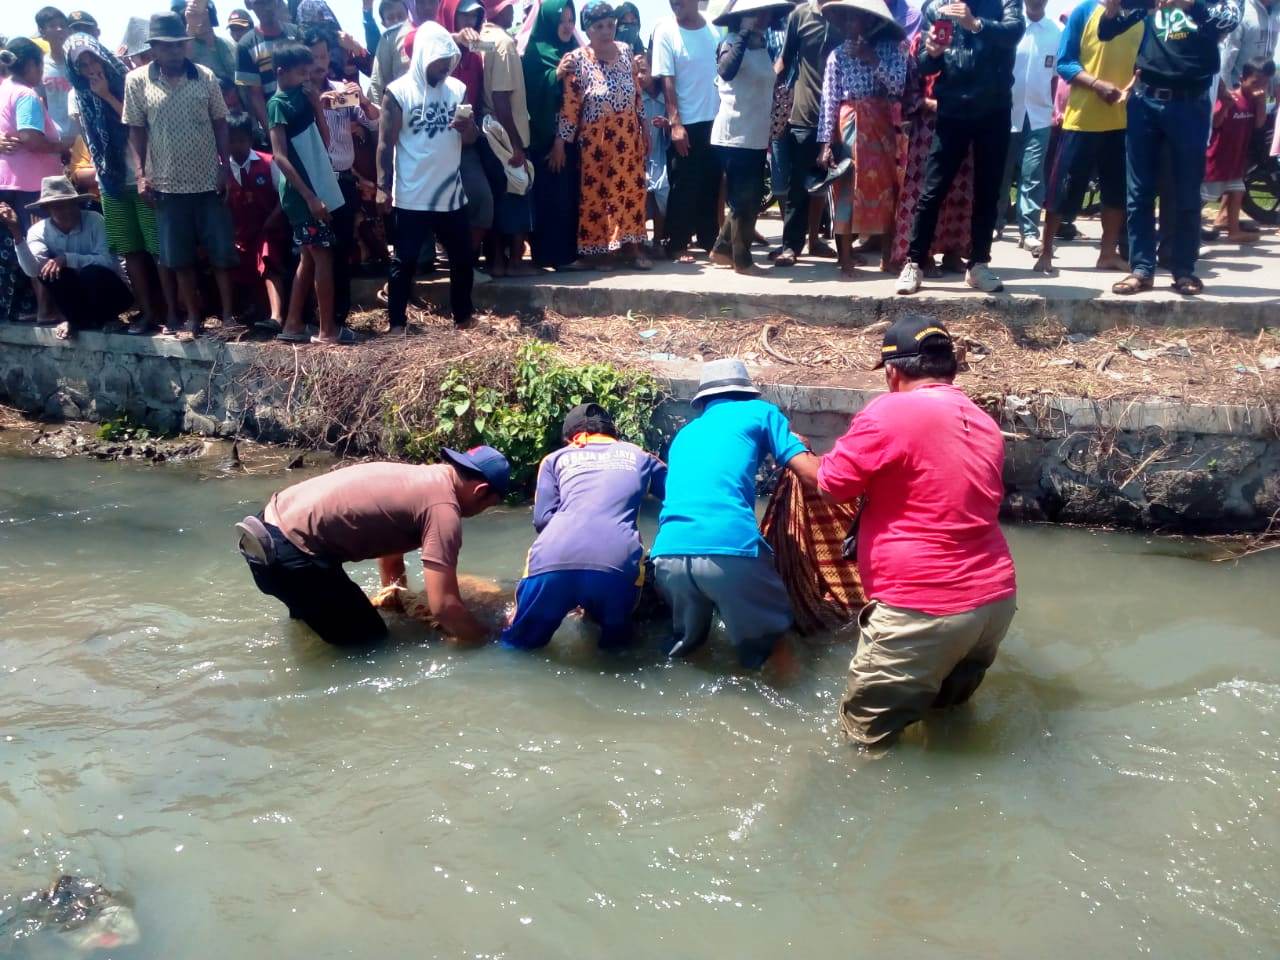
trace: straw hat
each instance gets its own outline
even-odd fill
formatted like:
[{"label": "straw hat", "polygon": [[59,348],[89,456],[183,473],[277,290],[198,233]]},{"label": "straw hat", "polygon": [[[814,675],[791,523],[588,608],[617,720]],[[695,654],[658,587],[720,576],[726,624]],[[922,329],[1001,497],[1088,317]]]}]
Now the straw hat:
[{"label": "straw hat", "polygon": [[53,176],[42,179],[39,200],[27,205],[28,210],[40,210],[51,204],[67,202],[79,202],[82,198],[70,180],[64,176]]},{"label": "straw hat", "polygon": [[727,8],[711,21],[718,26],[727,26],[730,19],[736,17],[764,12],[772,12],[784,9],[790,9],[795,5],[787,0],[731,0]]},{"label": "straw hat", "polygon": [[855,11],[865,13],[881,21],[881,26],[889,31],[893,38],[898,41],[905,40],[905,29],[896,21],[883,0],[829,0],[821,6],[823,15],[830,18],[832,11],[837,10]]},{"label": "straw hat", "polygon": [[690,403],[695,410],[700,409],[706,401],[720,395],[729,394],[749,394],[758,396],[762,392],[753,383],[743,361],[736,359],[722,359],[706,362],[702,365],[699,389]]}]

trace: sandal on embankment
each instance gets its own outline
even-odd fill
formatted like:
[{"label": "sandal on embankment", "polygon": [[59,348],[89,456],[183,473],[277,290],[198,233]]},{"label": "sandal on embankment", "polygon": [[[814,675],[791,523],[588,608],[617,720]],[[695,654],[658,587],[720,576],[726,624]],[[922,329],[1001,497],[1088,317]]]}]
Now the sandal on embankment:
[{"label": "sandal on embankment", "polygon": [[1154,286],[1152,278],[1136,274],[1130,274],[1121,280],[1112,285],[1112,294],[1127,296],[1151,290]]}]

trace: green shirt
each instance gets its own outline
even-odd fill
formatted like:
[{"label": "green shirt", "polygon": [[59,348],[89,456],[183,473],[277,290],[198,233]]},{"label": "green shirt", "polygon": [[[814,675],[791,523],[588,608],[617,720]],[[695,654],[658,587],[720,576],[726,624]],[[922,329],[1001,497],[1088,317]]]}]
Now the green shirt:
[{"label": "green shirt", "polygon": [[[343,196],[327,150],[315,121],[315,114],[311,103],[302,87],[286,91],[280,89],[267,101],[268,128],[284,127],[288,144],[288,159],[308,187],[333,212],[344,204]],[[304,197],[283,177],[280,183],[281,205],[290,223],[296,227],[311,223],[314,219]]]}]

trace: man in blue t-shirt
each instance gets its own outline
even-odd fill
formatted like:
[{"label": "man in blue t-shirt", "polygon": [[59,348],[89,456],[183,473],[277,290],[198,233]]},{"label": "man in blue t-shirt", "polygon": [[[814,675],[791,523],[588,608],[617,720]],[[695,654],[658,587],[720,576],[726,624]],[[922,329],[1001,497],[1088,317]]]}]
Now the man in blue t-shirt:
[{"label": "man in blue t-shirt", "polygon": [[740,360],[719,360],[704,364],[700,387],[691,404],[701,415],[682,429],[671,444],[667,493],[653,550],[656,586],[673,610],[673,640],[668,656],[684,656],[705,643],[717,612],[744,668],[760,668],[772,653],[778,638],[793,624],[789,597],[759,528],[755,510],[757,472],[766,455],[795,472],[816,467],[816,458],[791,431],[779,408],[763,400]]},{"label": "man in blue t-shirt", "polygon": [[566,615],[579,606],[601,627],[600,646],[605,649],[618,649],[630,643],[632,617],[643,581],[643,546],[637,525],[639,507],[646,496],[664,497],[667,465],[639,447],[619,440],[614,422],[606,410],[594,402],[575,407],[565,418],[561,436],[567,445],[546,457],[539,468],[533,520],[539,535],[530,550],[525,575],[517,588],[514,622],[502,633],[502,643],[523,649],[537,649],[548,643]]}]

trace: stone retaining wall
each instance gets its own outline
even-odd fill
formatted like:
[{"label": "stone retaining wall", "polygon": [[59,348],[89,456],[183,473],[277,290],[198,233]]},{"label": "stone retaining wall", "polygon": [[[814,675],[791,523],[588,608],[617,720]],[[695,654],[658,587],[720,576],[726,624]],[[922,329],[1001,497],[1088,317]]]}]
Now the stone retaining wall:
[{"label": "stone retaining wall", "polygon": [[[1005,397],[991,410],[1007,433],[1006,512],[1013,519],[1200,532],[1260,530],[1280,508],[1280,439],[1268,411],[1237,406]],[[190,344],[85,332],[73,345],[55,340],[51,330],[0,325],[0,401],[51,419],[105,420],[125,415],[159,430],[230,436],[243,432],[267,440],[289,439],[275,409],[287,389],[251,391],[260,399],[245,409],[245,385],[257,347],[202,340]],[[856,389],[778,385],[766,389],[766,396],[786,411],[794,426],[822,452],[875,394]],[[697,368],[690,364],[671,364],[663,372],[673,399],[660,410],[661,426],[669,437],[689,416],[688,398],[697,390]]]}]

